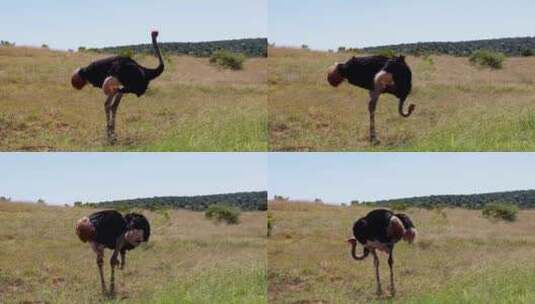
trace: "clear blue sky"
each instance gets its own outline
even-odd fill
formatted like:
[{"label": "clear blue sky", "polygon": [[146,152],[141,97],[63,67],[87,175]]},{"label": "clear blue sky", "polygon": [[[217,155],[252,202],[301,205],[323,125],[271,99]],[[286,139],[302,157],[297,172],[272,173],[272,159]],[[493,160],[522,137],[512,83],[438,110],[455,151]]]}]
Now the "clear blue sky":
[{"label": "clear blue sky", "polygon": [[535,189],[535,153],[277,153],[269,155],[268,168],[269,173],[268,188],[270,197],[276,194],[290,197],[292,199],[304,199],[311,200],[318,198],[330,203],[340,203],[355,200],[366,201],[436,194],[465,194],[512,190]]},{"label": "clear blue sky", "polygon": [[160,41],[206,41],[239,38],[267,37],[267,0],[157,0],[153,1],[133,0],[114,0],[110,1],[98,0],[87,1],[73,0],[57,0],[53,1],[31,0],[7,1],[2,1],[0,12],[1,25],[0,30],[0,40],[15,41],[19,45],[41,46],[43,42],[56,49],[76,48],[80,46],[94,47],[146,43],[150,42],[149,32],[153,26],[161,31]]},{"label": "clear blue sky", "polygon": [[335,49],[339,46],[359,47],[425,41],[453,41],[520,36],[535,36],[535,0],[455,0],[441,1],[419,0],[381,0],[369,1],[347,0],[309,0],[303,1],[269,0],[269,32],[270,42],[274,42],[278,45],[295,46],[306,44],[315,49]]},{"label": "clear blue sky", "polygon": [[0,167],[2,171],[2,179],[0,183],[0,196],[12,197],[12,199],[34,201],[41,198],[50,203],[62,204],[77,201],[89,201],[173,195],[195,195],[249,191],[265,191],[267,187],[267,154],[261,153],[0,153]]}]

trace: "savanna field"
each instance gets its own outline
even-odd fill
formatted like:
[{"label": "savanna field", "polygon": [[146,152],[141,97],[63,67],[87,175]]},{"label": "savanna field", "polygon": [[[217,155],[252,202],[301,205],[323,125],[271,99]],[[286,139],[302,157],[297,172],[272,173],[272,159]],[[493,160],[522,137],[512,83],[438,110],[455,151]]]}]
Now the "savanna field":
[{"label": "savanna field", "polygon": [[535,147],[535,71],[535,57],[507,58],[501,70],[479,67],[469,62],[469,58],[438,55],[416,57],[410,56],[406,59],[413,72],[413,89],[407,100],[406,105],[413,103],[417,106],[410,118],[402,118],[397,111],[397,99],[390,95],[382,95],[379,100],[376,113],[376,124],[377,134],[381,143],[372,147],[368,141],[369,120],[367,91],[344,83],[337,88],[331,87],[326,80],[327,68],[336,61],[343,62],[352,57],[351,53],[332,53],[276,47],[269,49],[269,118],[270,150],[279,151],[533,151]]},{"label": "savanna field", "polygon": [[[240,225],[216,224],[206,219],[202,212],[163,210],[155,212],[141,211],[151,223],[152,231],[150,241],[127,253],[125,270],[116,270],[116,299],[109,299],[101,293],[95,256],[89,245],[80,241],[74,232],[74,225],[77,219],[97,210],[88,208],[52,207],[29,204],[0,202],[0,222],[3,226],[0,235],[0,303],[193,303],[247,303],[257,304],[266,303],[266,216],[265,212],[242,212]],[[104,268],[106,283],[109,284],[111,250],[106,250]]]},{"label": "savanna field", "polygon": [[[265,58],[252,58],[245,61],[243,70],[235,71],[227,70],[210,65],[208,59],[183,56],[166,56],[166,69],[160,77],[152,81],[146,94],[140,98],[130,94],[124,97],[119,107],[116,124],[118,142],[113,147],[107,144],[105,129],[104,96],[101,90],[88,85],[81,91],[74,90],[70,84],[71,73],[78,67],[85,66],[95,60],[109,56],[104,54],[59,52],[45,49],[14,47],[1,47],[0,52],[0,150],[7,151],[265,151],[267,147],[267,62]],[[157,60],[154,56],[141,54],[134,57],[141,65],[152,68],[157,66]]]},{"label": "savanna field", "polygon": [[[388,296],[389,278],[387,255],[379,253],[381,274],[385,296],[375,296],[375,276],[372,256],[358,263],[350,257],[350,246],[344,241],[351,236],[352,222],[373,209],[366,207],[343,207],[309,203],[274,201],[269,206],[273,224],[272,235],[268,242],[268,291],[270,303],[408,303],[413,304],[456,303],[535,303],[535,265],[533,258],[535,251],[535,210],[520,210],[516,222],[491,221],[481,216],[481,211],[456,208],[450,208],[429,210],[412,208],[402,211],[410,215],[418,231],[415,243],[411,245],[400,241],[394,249],[395,275],[397,294],[394,300]],[[360,244],[356,252],[363,252]]]}]

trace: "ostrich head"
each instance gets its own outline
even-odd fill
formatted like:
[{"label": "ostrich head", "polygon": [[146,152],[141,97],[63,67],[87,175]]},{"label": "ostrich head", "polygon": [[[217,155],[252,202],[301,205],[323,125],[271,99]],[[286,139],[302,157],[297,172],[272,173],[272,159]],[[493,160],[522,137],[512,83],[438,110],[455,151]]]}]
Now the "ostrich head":
[{"label": "ostrich head", "polygon": [[85,243],[86,242],[91,240],[95,237],[96,233],[95,227],[93,225],[88,217],[84,217],[79,220],[78,221],[75,227],[76,234],[77,234],[81,241]]},{"label": "ostrich head", "polygon": [[80,67],[73,72],[71,79],[71,83],[74,88],[78,90],[81,90],[87,84],[87,80],[84,79],[80,74]]},{"label": "ostrich head", "polygon": [[404,240],[408,242],[409,243],[413,243],[415,239],[417,232],[415,227],[413,223],[409,217],[405,214],[401,213],[397,214],[395,214],[395,218],[396,217],[400,220],[403,225],[404,231],[402,236]]},{"label": "ostrich head", "polygon": [[136,247],[142,242],[148,242],[150,235],[150,225],[147,219],[143,215],[136,213],[130,213],[124,216],[127,223],[127,230],[125,234],[125,239],[131,246]]},{"label": "ostrich head", "polygon": [[340,73],[338,67],[339,66],[337,62],[336,62],[331,66],[330,66],[328,70],[327,79],[330,85],[334,87],[338,87],[345,79],[344,78]]}]

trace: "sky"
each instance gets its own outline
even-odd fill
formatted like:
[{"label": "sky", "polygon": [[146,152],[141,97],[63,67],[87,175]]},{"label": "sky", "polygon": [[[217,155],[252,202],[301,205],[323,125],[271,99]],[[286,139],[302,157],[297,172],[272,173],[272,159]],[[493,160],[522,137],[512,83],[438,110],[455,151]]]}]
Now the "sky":
[{"label": "sky", "polygon": [[380,0],[370,1],[348,0],[309,0],[303,1],[269,0],[269,33],[270,43],[283,46],[300,46],[305,44],[312,48],[321,50],[336,49],[340,46],[353,47],[361,47],[403,43],[433,41],[457,41],[524,36],[535,36],[535,19],[532,14],[535,10],[535,0],[513,0],[509,1],[497,0],[456,0],[440,1],[418,0]]},{"label": "sky", "polygon": [[535,153],[275,153],[268,156],[268,188],[269,196],[280,195],[294,199],[313,200],[318,197],[325,202],[334,204],[347,203],[353,200],[367,201],[428,195],[484,193],[502,191],[535,189]]},{"label": "sky", "polygon": [[74,0],[57,0],[53,1],[31,0],[20,0],[18,1],[2,1],[0,16],[2,23],[0,30],[0,39],[14,42],[18,45],[40,46],[46,44],[53,49],[76,49],[80,46],[93,47],[113,46],[131,44],[150,43],[149,31],[154,27],[160,31],[160,42],[179,42],[208,41],[229,39],[267,37],[267,0],[157,0],[153,1],[133,0],[115,0],[111,1],[97,0],[88,1]]},{"label": "sky", "polygon": [[3,173],[0,183],[0,196],[10,197],[15,201],[35,201],[41,198],[49,204],[71,204],[76,201],[90,202],[141,197],[196,195],[226,193],[246,191],[267,191],[267,155],[262,153],[0,153],[0,167]]}]

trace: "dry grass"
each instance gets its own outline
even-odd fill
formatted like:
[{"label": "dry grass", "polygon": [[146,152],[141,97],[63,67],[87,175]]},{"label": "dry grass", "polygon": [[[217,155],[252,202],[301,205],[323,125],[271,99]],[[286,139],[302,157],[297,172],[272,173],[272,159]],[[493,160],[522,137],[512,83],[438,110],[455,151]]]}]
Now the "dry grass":
[{"label": "dry grass", "polygon": [[[350,256],[349,246],[344,241],[351,236],[352,222],[372,209],[363,207],[342,207],[305,203],[270,202],[269,209],[272,214],[274,226],[272,236],[268,242],[268,260],[269,302],[274,303],[365,303],[378,302],[413,303],[532,303],[535,298],[535,289],[531,283],[534,278],[535,264],[532,259],[535,248],[535,211],[520,211],[518,219],[515,223],[493,223],[482,217],[480,211],[459,209],[428,210],[412,209],[406,211],[414,221],[419,233],[415,244],[411,246],[402,241],[396,246],[395,269],[398,294],[395,300],[387,298],[378,298],[375,294],[375,279],[372,258],[357,263]],[[385,255],[381,255],[381,271],[384,288],[388,287],[388,267]]]},{"label": "dry grass", "polygon": [[[265,243],[266,225],[265,212],[243,213],[240,225],[216,225],[205,219],[203,213],[170,210],[166,213],[142,211],[150,220],[153,232],[149,243],[128,253],[126,269],[118,272],[116,280],[118,292],[116,301],[126,303],[266,303],[266,260]],[[30,204],[0,202],[0,221],[3,227],[0,236],[0,303],[87,303],[114,302],[101,295],[95,256],[88,244],[81,243],[73,232],[76,219],[95,211],[91,209],[38,206]],[[112,251],[106,250],[105,276],[108,283],[109,277],[109,259]]]},{"label": "dry grass", "polygon": [[[152,82],[146,94],[140,98],[130,94],[123,99],[117,117],[118,145],[108,146],[105,139],[104,95],[101,90],[88,86],[82,91],[75,91],[70,85],[70,75],[75,68],[108,55],[85,53],[70,53],[31,48],[3,47],[0,51],[0,99],[3,108],[0,114],[0,150],[39,151],[132,151],[265,151],[267,147],[267,74],[266,59],[252,59],[245,61],[244,71],[232,71],[219,69],[209,64],[207,59],[195,58],[184,56],[171,56],[163,75]],[[158,64],[153,56],[140,55],[134,58],[143,65],[153,67]]]},{"label": "dry grass", "polygon": [[350,58],[352,54],[327,53],[283,48],[270,48],[269,53],[269,126],[271,150],[326,151],[386,150],[405,151],[514,151],[535,150],[535,106],[535,58],[507,58],[502,70],[483,69],[470,64],[468,59],[447,56],[411,57],[406,58],[413,72],[413,91],[407,102],[416,104],[416,111],[409,119],[401,118],[397,112],[397,100],[392,96],[383,95],[378,104],[376,124],[381,142],[380,146],[370,146],[368,139],[369,120],[367,107],[368,92],[345,83],[335,90],[326,83],[326,69],[336,61],[342,62]]}]

